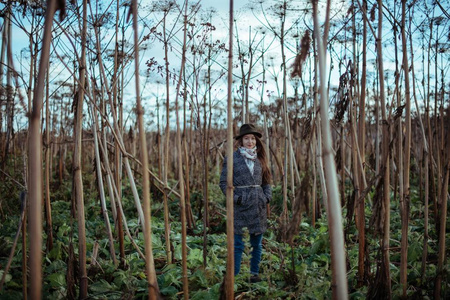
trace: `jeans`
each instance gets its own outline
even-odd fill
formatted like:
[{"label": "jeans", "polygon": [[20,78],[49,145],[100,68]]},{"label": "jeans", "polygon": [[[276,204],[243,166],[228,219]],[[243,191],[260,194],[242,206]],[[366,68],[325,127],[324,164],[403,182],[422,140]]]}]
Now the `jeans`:
[{"label": "jeans", "polygon": [[[250,270],[251,274],[256,275],[259,273],[259,265],[261,260],[262,248],[262,240],[263,234],[250,234],[250,243],[252,248],[250,264]],[[239,273],[241,264],[242,254],[244,250],[245,246],[243,240],[243,236],[238,234],[234,234],[234,274],[236,275]]]}]

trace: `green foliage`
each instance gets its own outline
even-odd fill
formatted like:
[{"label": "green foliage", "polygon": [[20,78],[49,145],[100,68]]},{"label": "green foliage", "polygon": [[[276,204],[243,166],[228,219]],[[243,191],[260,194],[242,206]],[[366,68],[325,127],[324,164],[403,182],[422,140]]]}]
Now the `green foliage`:
[{"label": "green foliage", "polygon": [[199,290],[191,292],[191,299],[194,300],[202,300],[219,299],[220,295],[220,287],[221,283],[217,283],[209,287],[204,290]]},{"label": "green foliage", "polygon": [[203,262],[203,251],[199,249],[190,249],[189,252],[188,257],[187,255],[188,268],[193,269],[191,268],[196,268],[201,266]]},{"label": "green foliage", "polygon": [[[300,225],[300,232],[291,246],[277,240],[278,220],[273,217],[269,219],[269,229],[264,235],[262,260],[260,265],[263,282],[255,284],[249,283],[250,249],[248,243],[244,252],[241,270],[235,281],[235,293],[246,299],[331,299],[331,261],[329,235],[327,220],[325,215],[312,227],[309,219],[305,217]],[[89,298],[94,299],[146,299],[148,295],[145,262],[136,251],[129,238],[125,235],[125,262],[119,266],[114,265],[110,257],[104,222],[96,192],[89,192],[92,198],[86,199],[87,265],[89,281]],[[225,205],[225,198],[217,185],[210,184],[209,189],[211,216],[207,239],[206,266],[203,265],[203,227],[201,219],[196,221],[196,226],[187,237],[187,259],[190,299],[219,299],[221,283],[225,275],[227,250],[225,228],[226,220],[223,216]],[[52,196],[54,240],[53,249],[44,253],[43,268],[43,298],[65,299],[67,295],[68,244],[73,243],[76,257],[78,253],[78,237],[77,220],[71,218],[70,185],[62,185],[60,191]],[[170,212],[171,244],[173,248],[174,262],[167,265],[166,260],[162,199],[154,198],[152,202],[152,229],[153,255],[156,263],[158,284],[162,295],[167,299],[179,299],[183,293],[181,242],[181,224],[179,220],[179,200],[171,201]],[[421,270],[424,225],[421,217],[423,205],[414,190],[411,194],[411,215],[416,217],[411,219],[408,236],[408,281],[411,286],[423,288],[421,295],[426,298],[433,288],[432,281],[436,274],[436,267],[432,261],[428,263],[424,275]],[[365,299],[367,286],[357,287],[358,235],[354,222],[350,222],[346,227],[349,293],[349,299]],[[395,209],[398,204],[392,203],[391,243],[391,275],[393,279],[394,297],[400,297],[397,280],[399,273],[401,229],[399,213]],[[20,240],[5,283],[5,288],[0,293],[0,299],[21,299],[22,287],[21,245]],[[127,217],[128,226],[138,247],[144,250],[144,240],[132,195],[125,180],[123,204]],[[17,229],[18,216],[6,218],[0,222],[0,266],[4,266]],[[379,255],[379,238],[369,232],[366,237],[372,268]],[[282,190],[279,185],[273,189],[272,216],[278,216],[282,205]],[[437,238],[434,226],[429,226],[428,254],[432,258],[436,258]],[[194,190],[191,195],[195,215],[202,211],[203,193]],[[95,242],[100,245],[95,264],[90,260]],[[370,218],[372,210],[367,202],[366,219]],[[408,289],[408,296],[413,296],[413,289]],[[110,221],[113,225],[112,215]]]},{"label": "green foliage", "polygon": [[[6,274],[5,279],[5,283],[7,283],[11,281],[12,277],[10,274]],[[0,270],[0,278],[3,278],[4,272],[4,270]]]},{"label": "green foliage", "polygon": [[48,275],[46,278],[49,282],[52,287],[52,288],[56,288],[63,287],[66,285],[65,274],[59,273],[55,273]]},{"label": "green foliage", "polygon": [[115,285],[112,285],[103,279],[100,279],[100,281],[96,282],[95,283],[90,285],[90,290],[95,293],[107,293],[117,288]]}]

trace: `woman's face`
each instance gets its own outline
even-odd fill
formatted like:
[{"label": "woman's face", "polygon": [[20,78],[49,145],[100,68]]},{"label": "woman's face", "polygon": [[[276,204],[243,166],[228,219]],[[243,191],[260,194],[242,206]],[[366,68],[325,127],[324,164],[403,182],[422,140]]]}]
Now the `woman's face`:
[{"label": "woman's face", "polygon": [[252,134],[248,134],[244,136],[243,135],[242,141],[243,147],[246,148],[251,149],[255,147],[256,145],[256,139],[254,135]]}]

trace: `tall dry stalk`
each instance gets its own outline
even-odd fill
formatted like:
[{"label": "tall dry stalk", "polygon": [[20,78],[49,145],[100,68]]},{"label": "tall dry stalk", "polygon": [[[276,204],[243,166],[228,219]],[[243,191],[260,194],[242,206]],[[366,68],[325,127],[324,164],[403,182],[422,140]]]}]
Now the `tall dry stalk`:
[{"label": "tall dry stalk", "polygon": [[[315,227],[316,217],[317,213],[316,210],[318,206],[317,197],[317,163],[319,159],[316,154],[318,150],[316,148],[317,143],[316,138],[317,137],[316,133],[317,127],[315,125],[319,116],[316,116],[317,112],[318,100],[318,76],[317,72],[314,72],[313,81],[313,86],[312,93],[313,91],[312,118],[312,127],[316,129],[313,129],[311,135],[311,141],[310,145],[311,149],[312,165],[313,180],[312,197],[312,211],[312,226]],[[313,65],[315,70],[318,70],[317,65],[317,55],[315,39],[313,33],[312,39],[313,51],[314,55],[313,60]]]},{"label": "tall dry stalk", "polygon": [[[187,138],[188,132],[186,129],[187,127],[186,122],[187,124],[187,119],[186,114],[187,110],[186,103],[187,105],[188,92],[186,87],[183,92],[183,130],[182,139],[184,160],[185,164],[185,168],[184,173],[185,171],[184,179],[185,177],[185,186],[186,192],[185,194],[187,210],[187,221],[189,229],[196,228],[196,226],[193,214],[192,209],[190,198],[190,160],[188,147],[189,147]],[[183,79],[186,83],[186,72],[183,72]]]},{"label": "tall dry stalk", "polygon": [[[425,175],[424,176],[425,181],[424,184],[425,188],[424,197],[424,226],[423,249],[422,253],[421,276],[421,282],[423,283],[425,277],[426,271],[426,266],[428,251],[429,227],[429,154],[429,149],[428,142],[426,137],[425,130],[420,112],[416,94],[416,87],[415,83],[416,81],[414,63],[411,64],[412,85],[412,89],[414,102],[417,113],[417,117],[419,121],[423,143],[422,163],[423,162]],[[409,35],[411,62],[414,62],[414,52],[413,47],[412,34]],[[410,27],[412,21],[413,7],[410,11]]]},{"label": "tall dry stalk", "polygon": [[[436,225],[439,234],[438,241],[438,258],[434,294],[435,299],[440,299],[442,296],[442,281],[445,277],[446,247],[446,242],[447,210],[449,195],[450,156],[449,133],[445,132],[444,121],[446,117],[448,121],[448,115],[444,114],[444,108],[445,86],[443,69],[441,69],[441,89],[439,94],[438,91],[438,53],[442,53],[438,47],[441,44],[436,40],[435,59],[435,105],[434,116],[436,136],[438,140],[436,141],[437,187],[438,210],[435,212],[437,220]],[[439,29],[440,21],[437,22],[437,31],[436,36],[439,37]],[[439,103],[439,113],[436,111]],[[445,282],[444,287],[445,290]]]},{"label": "tall dry stalk", "polygon": [[27,277],[28,269],[28,264],[27,237],[26,232],[27,234],[26,226],[27,222],[28,206],[27,204],[24,208],[25,212],[23,219],[22,234],[22,286],[23,284],[22,291],[22,296],[23,300],[27,300],[28,298],[28,275]]},{"label": "tall dry stalk", "polygon": [[[122,131],[119,125],[118,116],[115,109],[115,107],[111,93],[107,93],[108,98],[110,106],[113,123],[109,124],[108,120],[104,117],[104,121],[107,123],[110,128],[115,139],[118,143],[119,148],[123,155],[123,161],[129,181],[130,187],[132,191],[133,197],[141,226],[143,231],[145,226],[144,214],[142,206],[139,197],[138,191],[135,182],[129,159],[129,154],[126,152],[123,140]],[[97,26],[94,26],[95,35],[96,39],[96,46],[98,63],[101,76],[105,86],[109,86],[109,82],[107,78],[101,54],[100,37]],[[117,84],[117,81],[113,83],[113,84]],[[119,118],[121,115],[120,111]],[[120,187],[118,184],[118,188]]]},{"label": "tall dry stalk", "polygon": [[110,250],[110,254],[113,261],[114,265],[117,265],[114,243],[112,232],[106,205],[106,199],[104,191],[104,186],[102,172],[100,156],[99,145],[98,131],[97,118],[97,113],[94,107],[93,114],[93,126],[94,146],[95,158],[97,178],[98,188],[103,216],[105,224],[106,231],[108,238]]},{"label": "tall dry stalk", "polygon": [[227,258],[226,275],[224,283],[225,289],[224,291],[225,299],[229,300],[234,299],[234,204],[233,197],[234,193],[233,178],[233,118],[232,113],[233,109],[232,102],[232,90],[233,76],[232,71],[233,67],[233,32],[234,10],[234,0],[229,0],[229,43],[227,89],[227,146],[226,150],[227,156],[227,179],[226,198],[227,220],[226,229],[227,227]]},{"label": "tall dry stalk", "polygon": [[30,291],[29,296],[33,299],[40,299],[42,296],[42,212],[42,186],[43,182],[42,177],[42,135],[40,129],[40,123],[43,94],[46,74],[46,68],[48,67],[53,19],[56,9],[56,0],[48,0],[43,34],[41,56],[37,80],[33,98],[33,105],[29,119],[29,139],[28,143],[29,155],[29,178],[33,179],[28,181],[28,192],[30,205],[29,222],[30,256],[30,265],[29,263],[30,273],[34,275],[30,277]]},{"label": "tall dry stalk", "polygon": [[50,133],[51,129],[50,122],[50,113],[49,104],[50,100],[49,91],[50,82],[49,73],[49,66],[47,69],[47,79],[45,93],[45,145],[45,167],[44,171],[45,183],[45,199],[44,203],[45,211],[45,218],[46,222],[45,225],[47,237],[47,252],[50,252],[53,248],[53,236],[52,213],[52,207],[50,201],[50,196],[51,164],[51,160],[50,153],[52,148],[50,140]]},{"label": "tall dry stalk", "polygon": [[[398,155],[392,155],[391,161],[394,166],[395,161],[398,168],[392,168],[392,174],[394,189],[393,199],[395,200],[398,193],[398,198],[400,209],[402,232],[401,242],[403,242],[403,227],[405,211],[404,190],[404,169],[403,136],[403,123],[401,113],[397,119],[395,116],[393,121],[397,130],[397,142],[394,147],[398,148],[392,152]],[[395,84],[392,103],[396,101],[397,107],[401,107],[402,103],[400,84],[400,73],[398,59],[398,43],[396,38],[394,41],[395,65],[395,71],[396,75],[394,80]],[[404,275],[402,268],[403,257],[405,249],[403,248],[403,244],[402,245],[401,249],[400,280],[402,284]],[[393,26],[394,37],[398,35],[397,26]],[[394,16],[396,13],[396,6],[394,6]],[[395,171],[397,171],[397,176],[395,175]]]},{"label": "tall dry stalk", "polygon": [[[10,22],[10,9],[8,8],[5,13],[2,31],[2,46],[0,50],[0,83],[3,83],[4,69],[3,65],[5,60],[6,50],[8,42],[8,29]],[[0,135],[0,155],[1,161],[0,159],[2,169],[4,169],[4,163],[6,163],[5,148],[5,142],[3,139],[3,135]],[[0,109],[0,132],[3,132],[3,109]],[[31,109],[30,101],[29,103],[29,109]],[[31,98],[31,94],[29,100],[29,102]],[[30,52],[31,54],[34,52]]]},{"label": "tall dry stalk", "polygon": [[[434,123],[434,129],[438,138],[439,136],[439,125],[438,121],[439,119],[439,115],[438,111],[440,94],[438,90],[438,82],[439,78],[438,65],[439,51],[440,53],[439,46],[440,44],[438,40],[439,36],[439,28],[441,24],[437,19],[436,22],[436,39],[434,45],[433,44],[434,50],[434,89]],[[435,213],[436,223],[436,231],[439,232],[440,226],[440,220],[439,216],[440,214],[439,209],[440,211],[441,191],[442,183],[441,178],[443,178],[442,173],[442,165],[441,148],[438,139],[435,144],[436,176],[437,180],[436,197],[436,209]],[[443,140],[440,141],[443,142]]]},{"label": "tall dry stalk", "polygon": [[444,263],[446,259],[446,233],[447,213],[448,191],[449,178],[450,168],[450,147],[447,139],[447,153],[443,153],[447,158],[446,166],[444,166],[444,177],[442,181],[441,201],[440,220],[438,252],[437,272],[435,282],[435,286],[434,295],[435,299],[442,299],[442,281],[445,275],[445,267]]},{"label": "tall dry stalk", "polygon": [[186,60],[186,51],[187,29],[187,15],[188,1],[186,0],[184,3],[185,14],[184,12],[184,32],[183,39],[182,58],[179,77],[176,90],[176,100],[175,104],[177,133],[176,134],[176,145],[178,152],[177,160],[178,166],[178,172],[180,191],[180,202],[181,224],[181,232],[182,238],[181,242],[182,252],[182,271],[183,293],[184,300],[189,300],[188,272],[187,271],[187,240],[186,217],[185,187],[183,165],[183,150],[181,140],[181,134],[178,99]]},{"label": "tall dry stalk", "polygon": [[[208,141],[209,131],[207,131],[207,112],[206,97],[203,97],[203,129],[201,132],[201,144],[202,168],[202,172],[203,178],[202,178],[203,208],[204,206],[203,213],[203,263],[206,268],[208,251],[207,244],[208,237],[209,219],[210,210],[209,203],[209,193],[208,188],[209,184],[208,181],[209,177],[208,156],[209,156]],[[208,84],[211,84],[209,80],[210,76],[210,70],[208,67]],[[211,91],[211,86],[209,85],[208,90]],[[198,88],[198,82],[195,87]],[[198,113],[200,116],[200,108]]]},{"label": "tall dry stalk", "polygon": [[[118,0],[116,2],[115,34],[114,63],[113,81],[112,92],[113,102],[115,106],[115,110],[117,114],[119,134],[122,134],[123,125],[122,108],[122,102],[119,96],[120,96],[117,90],[119,76],[117,76],[119,65],[118,59],[119,45],[119,23],[120,5],[120,1]],[[115,168],[114,180],[117,187],[122,187],[122,157],[118,141],[115,139],[115,153],[114,158]],[[123,264],[125,261],[125,244],[121,213],[117,213],[115,221],[119,245],[120,260]],[[111,200],[112,204],[115,200],[116,210],[118,210],[117,201],[121,201],[121,189],[119,189],[118,198],[114,199],[114,195],[110,190]],[[107,178],[109,188],[111,185],[109,174]]]},{"label": "tall dry stalk", "polygon": [[[359,172],[357,175],[361,184],[365,169],[364,170],[365,162],[365,136],[366,132],[365,125],[366,122],[365,117],[366,84],[367,58],[367,19],[363,17],[363,32],[362,59],[361,82],[361,87],[359,99],[359,108],[358,131],[358,138],[360,154],[362,161],[363,168],[358,168]],[[364,261],[366,245],[365,244],[365,197],[360,198],[362,199],[357,198],[357,213],[358,219],[357,221],[359,234],[358,239],[359,250],[358,255],[358,285],[362,285],[364,281]],[[367,13],[367,0],[363,0],[363,14]],[[364,184],[363,189],[367,188]]]},{"label": "tall dry stalk", "polygon": [[[313,149],[313,155],[315,155],[315,162],[314,166],[316,172],[318,170],[320,182],[323,202],[328,215],[328,192],[326,187],[326,183],[323,164],[322,138],[321,127],[321,115],[317,112],[319,112],[319,75],[317,71],[314,74],[314,102],[313,106],[314,126],[315,130],[314,130],[312,139],[314,144]],[[314,69],[319,71],[318,58],[316,44],[314,34],[313,37],[313,44],[315,56],[314,61]],[[314,218],[320,212],[314,209]],[[316,203],[314,208],[318,207],[318,202],[314,201]]]},{"label": "tall dry stalk", "polygon": [[425,145],[423,153],[424,165],[425,174],[424,175],[425,179],[424,186],[425,184],[424,203],[424,235],[422,256],[421,271],[421,283],[423,284],[425,279],[427,259],[428,253],[429,227],[428,229],[429,223],[429,151],[427,145],[426,138],[424,142]]},{"label": "tall dry stalk", "polygon": [[81,44],[81,54],[79,70],[79,85],[77,93],[74,116],[74,143],[73,166],[73,195],[77,209],[78,231],[78,238],[79,248],[78,252],[79,268],[79,291],[80,299],[84,299],[87,297],[88,285],[88,281],[86,267],[86,238],[84,202],[81,163],[82,149],[82,131],[83,109],[83,105],[86,86],[86,58],[87,24],[87,0],[83,0],[83,14],[82,21]]},{"label": "tall dry stalk", "polygon": [[[345,202],[345,191],[346,171],[345,173],[346,165],[346,158],[347,154],[346,139],[344,131],[344,121],[340,126],[340,145],[339,143],[340,151],[340,160],[341,158],[340,165],[340,180],[338,189],[339,189],[341,203],[344,204]],[[356,148],[354,148],[356,141],[352,138],[351,144],[353,151],[351,151],[352,157],[357,153]],[[350,119],[353,124],[353,108],[351,108],[349,114]],[[355,179],[355,187],[358,188],[356,177]],[[351,96],[349,101],[352,101]],[[349,94],[351,93],[349,90]]]},{"label": "tall dry stalk", "polygon": [[[28,271],[27,230],[27,225],[28,205],[24,207],[25,211],[23,222],[22,231],[22,292],[23,300],[28,300],[28,277],[27,275]],[[27,113],[31,115],[32,105],[32,92],[35,89],[32,89],[32,85],[35,84],[34,77],[34,72],[37,59],[37,47],[33,47],[34,44],[33,39],[33,34],[30,34],[29,36],[30,46],[29,44],[30,56],[30,62],[29,87],[27,92],[28,102],[28,106]],[[29,176],[29,172],[25,172],[25,185],[28,186]],[[34,29],[35,14],[32,14],[31,28]],[[26,145],[24,151],[26,154],[28,151],[28,145]],[[27,137],[28,142],[30,137],[30,133],[28,130]],[[0,74],[0,82],[3,82],[2,76]],[[4,58],[0,58],[0,62],[2,62]],[[24,161],[25,166],[28,163]],[[1,114],[0,116],[0,124],[1,122]],[[0,133],[1,131],[1,124],[0,126]],[[4,68],[0,68],[1,71]],[[0,140],[1,143],[1,137]]]},{"label": "tall dry stalk", "polygon": [[[325,47],[327,39],[328,18],[325,22],[325,33],[322,40],[320,33],[320,25],[318,19],[317,0],[313,0],[313,9],[314,31],[315,38],[317,45],[319,69],[320,83],[319,94],[320,92],[320,112],[322,119],[321,123],[323,138],[323,153],[324,165],[327,178],[326,185],[328,193],[328,223],[330,232],[333,284],[333,299],[338,299],[343,300],[348,299],[348,286],[346,272],[346,259],[344,247],[344,242],[343,229],[341,217],[341,206],[339,196],[338,183],[335,163],[332,146],[332,139],[328,111],[329,105],[328,101],[326,74],[326,52]],[[329,15],[330,5],[327,5],[327,15]]]},{"label": "tall dry stalk", "polygon": [[51,132],[50,119],[50,114],[49,103],[50,99],[49,94],[49,81],[50,83],[49,74],[49,68],[47,68],[46,98],[45,109],[45,117],[46,131],[45,140],[46,142],[44,154],[45,152],[45,215],[46,219],[47,249],[48,252],[52,250],[53,246],[53,232],[52,219],[50,197],[50,190],[51,170],[50,166],[51,162],[51,157],[50,155],[51,151],[50,130]]},{"label": "tall dry stalk", "polygon": [[[431,63],[427,63],[426,96],[426,103],[425,114],[427,130],[428,138],[429,155],[430,169],[431,186],[431,190],[430,199],[433,205],[433,215],[436,227],[439,222],[438,217],[438,209],[436,195],[436,184],[434,179],[436,172],[436,167],[434,162],[434,155],[433,151],[435,142],[433,141],[433,137],[431,123],[431,108],[430,104],[432,95],[430,90],[432,85],[431,82],[430,69]],[[434,34],[434,20],[432,19],[430,23],[430,30],[427,48],[427,57],[430,58],[431,56],[432,46]],[[434,19],[434,14],[432,16]]]},{"label": "tall dry stalk", "polygon": [[403,203],[401,224],[402,222],[401,255],[400,278],[402,286],[403,297],[407,297],[407,271],[408,237],[409,212],[410,208],[410,159],[411,137],[411,114],[410,93],[409,70],[406,30],[406,0],[402,0],[402,24],[401,29],[403,57],[403,65],[405,85],[405,98],[406,104],[405,121],[406,125],[405,150],[404,156],[405,160],[404,165],[404,174],[403,178],[404,182],[403,186],[404,190],[404,195],[402,195]]},{"label": "tall dry stalk", "polygon": [[378,0],[378,31],[376,39],[379,85],[379,95],[382,120],[382,130],[383,134],[382,139],[382,147],[380,163],[381,180],[383,180],[383,187],[382,204],[384,215],[384,221],[382,226],[381,253],[381,264],[378,271],[377,282],[374,287],[377,291],[377,295],[386,299],[391,299],[391,288],[390,265],[389,249],[390,233],[390,176],[389,153],[390,132],[386,108],[385,85],[383,59],[382,44],[383,28],[382,24],[383,16],[383,9],[382,0]]},{"label": "tall dry stalk", "polygon": [[166,29],[166,21],[167,13],[165,13],[163,20],[163,29],[164,51],[165,62],[166,98],[166,122],[164,142],[164,150],[163,154],[164,162],[163,166],[164,196],[163,194],[164,212],[165,238],[167,259],[167,263],[171,264],[173,259],[172,254],[170,236],[170,213],[168,203],[168,195],[169,190],[168,185],[169,161],[170,121],[170,89],[169,91],[170,83],[169,61],[168,50],[169,47]]},{"label": "tall dry stalk", "polygon": [[[289,164],[291,154],[289,144],[289,128],[290,124],[287,109],[288,109],[287,102],[287,77],[286,66],[285,43],[285,31],[286,9],[286,0],[284,0],[282,8],[280,8],[284,10],[280,16],[281,23],[280,34],[280,41],[281,55],[283,70],[283,112],[284,134],[285,139],[284,148],[284,170],[282,175],[283,179],[282,190],[283,188],[283,208],[281,218],[281,228],[287,228],[288,224],[288,162]],[[283,231],[283,240],[285,240],[285,231]]]},{"label": "tall dry stalk", "polygon": [[141,152],[142,171],[143,181],[143,198],[142,198],[144,209],[144,223],[145,221],[144,232],[145,253],[146,261],[146,270],[149,292],[149,299],[154,300],[159,299],[159,290],[154,263],[152,247],[151,226],[150,185],[148,169],[148,153],[145,130],[143,116],[144,112],[142,106],[140,97],[139,70],[139,45],[138,22],[138,14],[137,10],[138,4],[138,0],[133,0],[131,4],[133,19],[134,40],[135,80],[136,104],[137,121],[139,129],[139,136]]},{"label": "tall dry stalk", "polygon": [[[13,55],[12,50],[12,21],[11,23],[12,11],[11,13],[12,6],[8,4],[7,10],[7,14],[5,20],[5,28],[3,32],[6,37],[6,65],[7,67],[6,76],[6,130],[5,139],[3,152],[2,169],[5,169],[6,164],[8,160],[8,155],[12,143],[14,148],[14,128],[13,126],[15,110],[15,103],[13,98],[12,73],[12,61],[11,59]],[[13,154],[15,149],[12,149]],[[4,50],[3,46],[1,50]],[[3,70],[3,64],[2,67]]]},{"label": "tall dry stalk", "polygon": [[[136,250],[139,254],[141,258],[145,259],[145,256],[141,251],[139,247],[134,240],[134,239],[130,232],[127,224],[127,220],[122,207],[121,201],[116,201],[117,211],[117,215],[120,216],[123,221],[123,225],[125,229],[125,231],[132,244]],[[103,143],[99,143],[99,148],[101,152],[103,160],[103,163],[105,167],[108,177],[106,178],[112,178],[113,176],[109,163],[105,158],[106,158],[106,148],[101,144]],[[116,185],[115,181],[111,180],[110,180],[112,191],[117,199],[120,199],[119,194],[118,188]],[[93,106],[92,104],[91,102],[91,106]]]}]

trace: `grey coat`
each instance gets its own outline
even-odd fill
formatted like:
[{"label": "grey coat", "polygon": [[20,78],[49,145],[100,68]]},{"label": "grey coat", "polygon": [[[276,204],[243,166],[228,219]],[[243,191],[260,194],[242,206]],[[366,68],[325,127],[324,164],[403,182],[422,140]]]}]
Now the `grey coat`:
[{"label": "grey coat", "polygon": [[[237,234],[243,234],[243,227],[247,227],[250,234],[260,234],[265,232],[267,228],[267,211],[266,206],[272,198],[272,190],[270,184],[262,182],[262,167],[260,162],[257,158],[254,165],[254,174],[252,175],[244,159],[237,150],[233,155],[233,169],[234,201],[234,232]],[[226,196],[227,176],[227,156],[224,161],[220,181],[220,187]],[[242,188],[242,186],[248,186]]]}]

